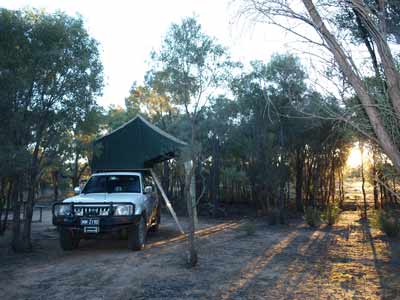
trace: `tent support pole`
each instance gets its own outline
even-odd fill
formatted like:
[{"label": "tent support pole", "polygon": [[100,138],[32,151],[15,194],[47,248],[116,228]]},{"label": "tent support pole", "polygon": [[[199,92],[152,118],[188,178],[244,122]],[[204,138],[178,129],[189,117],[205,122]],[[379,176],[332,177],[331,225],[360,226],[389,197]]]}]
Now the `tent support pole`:
[{"label": "tent support pole", "polygon": [[182,234],[185,234],[174,210],[161,184],[153,169],[150,169],[151,174],[166,204],[166,205],[174,219],[179,229]]}]

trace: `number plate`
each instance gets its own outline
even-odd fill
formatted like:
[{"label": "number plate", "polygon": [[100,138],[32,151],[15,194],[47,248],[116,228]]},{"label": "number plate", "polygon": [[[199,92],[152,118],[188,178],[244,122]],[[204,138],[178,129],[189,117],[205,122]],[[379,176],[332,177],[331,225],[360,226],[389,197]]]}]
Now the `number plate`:
[{"label": "number plate", "polygon": [[81,219],[80,221],[80,225],[85,226],[98,226],[99,224],[99,219],[90,219],[84,218],[86,219]]},{"label": "number plate", "polygon": [[85,226],[84,228],[84,232],[87,233],[99,233],[99,227],[97,226]]}]

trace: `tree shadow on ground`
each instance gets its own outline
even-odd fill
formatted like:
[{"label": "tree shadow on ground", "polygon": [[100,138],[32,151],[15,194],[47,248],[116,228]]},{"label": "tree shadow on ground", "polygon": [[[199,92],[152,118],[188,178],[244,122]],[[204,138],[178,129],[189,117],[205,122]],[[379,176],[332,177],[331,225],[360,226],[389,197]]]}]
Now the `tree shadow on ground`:
[{"label": "tree shadow on ground", "polygon": [[377,233],[372,227],[369,219],[364,219],[360,221],[361,228],[364,236],[365,242],[369,244],[372,253],[374,266],[379,278],[380,285],[382,289],[382,299],[400,299],[400,284],[398,276],[399,276],[400,264],[400,244],[398,239],[389,238],[381,233]]},{"label": "tree shadow on ground", "polygon": [[[218,298],[223,299],[245,299],[257,297],[268,299],[291,299],[298,294],[305,277],[315,276],[318,268],[317,264],[320,258],[321,247],[328,242],[330,229],[321,229],[311,230],[303,228],[301,229],[293,229],[285,238],[273,245],[262,250],[262,254],[246,263],[240,271],[239,276],[232,276],[235,278],[228,282],[227,286]],[[304,291],[303,296],[313,296],[314,290],[311,294]]]}]

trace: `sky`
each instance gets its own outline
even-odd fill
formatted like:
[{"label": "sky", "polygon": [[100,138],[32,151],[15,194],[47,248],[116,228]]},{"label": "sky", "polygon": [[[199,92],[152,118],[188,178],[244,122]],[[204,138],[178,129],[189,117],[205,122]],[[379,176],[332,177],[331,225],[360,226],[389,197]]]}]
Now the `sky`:
[{"label": "sky", "polygon": [[84,18],[86,28],[92,37],[99,41],[101,56],[104,68],[105,86],[103,94],[98,100],[99,104],[106,107],[112,104],[122,106],[134,81],[142,84],[145,73],[149,69],[150,51],[159,49],[164,36],[172,23],[178,23],[186,16],[196,16],[207,34],[214,37],[223,45],[229,49],[233,59],[246,63],[256,59],[267,61],[274,52],[286,52],[288,44],[287,38],[284,33],[274,26],[258,25],[246,20],[237,20],[237,11],[230,0],[117,0],[109,1],[91,0],[0,0],[0,7],[11,9],[20,9],[26,7],[40,8],[48,12],[59,10],[63,11],[70,15],[80,14]]}]

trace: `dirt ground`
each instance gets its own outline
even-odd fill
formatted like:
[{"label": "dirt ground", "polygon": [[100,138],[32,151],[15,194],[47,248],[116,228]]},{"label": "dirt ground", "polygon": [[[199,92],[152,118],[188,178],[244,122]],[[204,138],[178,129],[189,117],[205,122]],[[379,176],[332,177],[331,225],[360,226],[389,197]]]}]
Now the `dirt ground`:
[{"label": "dirt ground", "polygon": [[[78,250],[65,253],[59,248],[56,231],[51,224],[49,211],[45,212],[43,222],[33,224],[34,253],[13,255],[7,248],[5,238],[0,241],[0,299],[167,299],[400,299],[400,241],[386,238],[382,233],[371,228],[368,223],[360,222],[358,211],[349,210],[342,213],[339,223],[331,228],[323,226],[316,229],[308,228],[301,219],[294,220],[287,226],[269,226],[265,220],[223,220],[201,219],[198,232],[199,265],[193,269],[188,269],[185,264],[186,245],[170,218],[165,214],[159,232],[149,236],[146,248],[138,253],[127,250],[126,240],[83,240]],[[255,224],[255,233],[248,235],[243,229],[248,222]]]}]

